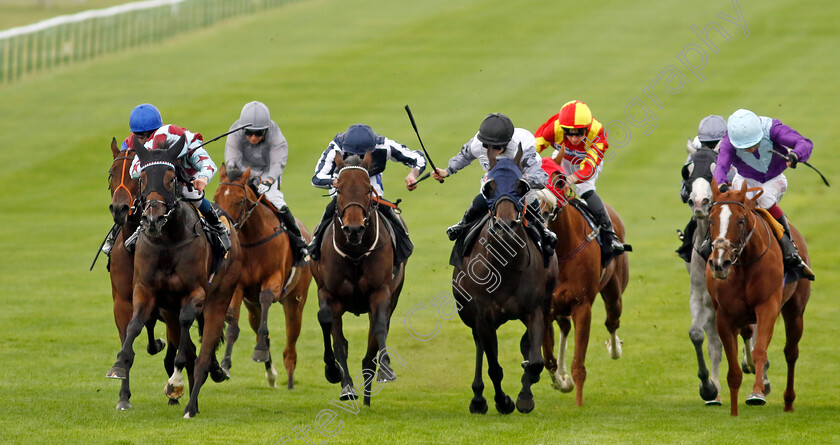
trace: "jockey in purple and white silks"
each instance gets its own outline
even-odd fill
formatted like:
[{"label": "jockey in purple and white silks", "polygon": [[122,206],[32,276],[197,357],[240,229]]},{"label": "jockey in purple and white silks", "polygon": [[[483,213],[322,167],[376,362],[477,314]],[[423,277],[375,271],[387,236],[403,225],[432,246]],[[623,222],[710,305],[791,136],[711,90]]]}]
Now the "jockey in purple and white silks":
[{"label": "jockey in purple and white silks", "polygon": [[[757,115],[751,111],[744,109],[739,109],[728,118],[727,125],[728,134],[721,140],[714,177],[723,192],[728,188],[727,173],[732,166],[738,171],[732,181],[732,187],[739,189],[744,182],[749,188],[761,187],[764,191],[755,204],[765,209],[784,227],[784,235],[780,241],[785,267],[799,276],[814,280],[814,275],[809,266],[802,260],[790,235],[790,228],[784,213],[778,205],[787,189],[787,179],[783,173],[787,167],[795,168],[798,161],[808,161],[813,148],[813,142],[779,120]],[[754,196],[753,192],[747,196]]]}]

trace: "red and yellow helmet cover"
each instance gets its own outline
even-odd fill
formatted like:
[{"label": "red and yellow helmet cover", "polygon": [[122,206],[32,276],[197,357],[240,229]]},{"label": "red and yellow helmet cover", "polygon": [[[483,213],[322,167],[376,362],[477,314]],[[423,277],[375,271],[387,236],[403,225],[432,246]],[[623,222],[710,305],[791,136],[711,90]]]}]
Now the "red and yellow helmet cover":
[{"label": "red and yellow helmet cover", "polygon": [[574,128],[585,128],[590,126],[593,118],[591,111],[585,103],[577,100],[573,100],[563,105],[560,110],[558,122],[561,127]]}]

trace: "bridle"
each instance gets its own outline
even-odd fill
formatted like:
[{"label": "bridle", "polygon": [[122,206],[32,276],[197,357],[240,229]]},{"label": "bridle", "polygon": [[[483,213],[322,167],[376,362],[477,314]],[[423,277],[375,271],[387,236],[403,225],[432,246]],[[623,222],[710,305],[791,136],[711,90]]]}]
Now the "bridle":
[{"label": "bridle", "polygon": [[[352,201],[337,210],[335,216],[342,230],[346,229],[346,226],[343,220],[345,214],[348,209],[355,206],[360,208],[363,213],[363,225],[368,228],[369,224],[369,214],[377,209],[378,203],[373,197],[376,194],[371,186],[371,199],[366,207],[362,202],[356,201]],[[345,166],[338,172],[337,179],[344,170],[356,169],[364,171],[367,175],[368,170],[360,166]]]},{"label": "bridle", "polygon": [[[166,193],[151,189],[144,193],[141,180],[140,188],[141,192],[141,200],[143,204],[143,214],[152,209],[159,206],[164,206],[165,212],[161,217],[162,221],[161,225],[165,225],[172,213],[176,209],[181,198],[177,190],[178,182],[176,177],[172,192],[166,191]],[[164,166],[176,172],[176,168],[173,163],[166,161],[153,161],[141,166],[141,172],[150,167],[155,166]],[[165,200],[148,200],[146,196],[153,191],[155,191],[164,196]],[[170,205],[167,195],[172,197]]]},{"label": "bridle", "polygon": [[129,188],[125,185],[126,179],[126,174],[128,162],[133,161],[134,156],[129,156],[129,154],[133,154],[133,149],[129,149],[124,156],[121,156],[114,159],[114,162],[123,161],[121,172],[120,184],[112,191],[112,197],[121,189],[125,189],[129,196],[129,202],[131,202],[128,213],[129,217],[132,214],[136,207],[135,199],[133,194]]},{"label": "bridle", "polygon": [[[739,205],[745,212],[744,216],[740,219],[746,226],[747,222],[747,215],[752,215],[753,221],[752,226],[746,235],[742,229],[740,232],[740,244],[736,245],[727,239],[725,239],[725,249],[732,249],[732,265],[738,265],[745,266],[753,264],[766,254],[770,246],[769,241],[763,253],[748,263],[739,263],[737,262],[753,235],[757,224],[756,220],[758,219],[754,212],[748,210],[743,202],[735,201],[720,201],[712,203],[712,207],[727,204]],[[769,228],[765,222],[765,227],[770,236]]]},{"label": "bridle", "polygon": [[238,229],[242,226],[259,204],[260,199],[261,201],[263,195],[255,201],[250,200],[247,193],[247,189],[245,185],[233,182],[221,182],[219,186],[234,186],[244,189],[243,198],[244,204],[241,209],[239,214],[234,221],[234,226]]}]

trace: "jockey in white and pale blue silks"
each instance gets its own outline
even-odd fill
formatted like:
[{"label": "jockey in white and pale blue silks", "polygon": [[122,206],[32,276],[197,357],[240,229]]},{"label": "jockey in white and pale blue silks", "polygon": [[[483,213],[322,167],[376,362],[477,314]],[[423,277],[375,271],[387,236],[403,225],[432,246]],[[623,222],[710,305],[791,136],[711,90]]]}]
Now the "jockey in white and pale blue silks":
[{"label": "jockey in white and pale blue silks", "polygon": [[[225,251],[230,249],[229,231],[221,222],[215,210],[204,196],[204,189],[217,171],[217,167],[204,148],[199,147],[203,142],[202,135],[171,124],[163,125],[159,111],[152,104],[140,104],[132,110],[129,121],[131,134],[123,143],[121,150],[133,149],[134,140],[141,142],[147,150],[154,150],[163,146],[172,147],[182,136],[186,138],[185,145],[178,157],[179,162],[191,180],[191,184],[182,184],[181,196],[199,210],[214,234],[218,237],[219,243]],[[130,176],[135,179],[140,177],[141,166],[139,157],[135,157],[130,168]],[[125,248],[132,253],[137,239],[142,228],[142,224],[133,235],[126,240]]]},{"label": "jockey in white and pale blue silks", "polygon": [[[728,118],[727,125],[728,133],[720,142],[714,178],[724,192],[728,187],[727,173],[733,165],[738,172],[732,180],[732,186],[739,189],[744,182],[749,188],[761,187],[764,191],[755,204],[765,209],[784,227],[784,235],[780,241],[785,266],[800,276],[813,280],[814,276],[809,266],[802,260],[790,235],[790,229],[787,219],[778,204],[787,189],[787,179],[783,173],[787,167],[795,168],[798,161],[808,161],[813,148],[812,142],[779,120],[757,115],[751,111],[744,109],[739,109]],[[747,196],[754,196],[753,192]]]}]

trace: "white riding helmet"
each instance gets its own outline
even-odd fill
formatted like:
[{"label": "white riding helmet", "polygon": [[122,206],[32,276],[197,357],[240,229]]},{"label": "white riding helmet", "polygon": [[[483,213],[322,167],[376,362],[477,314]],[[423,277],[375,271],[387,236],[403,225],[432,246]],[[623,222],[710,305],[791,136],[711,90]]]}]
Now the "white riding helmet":
[{"label": "white riding helmet", "polygon": [[262,103],[257,101],[253,101],[246,104],[242,109],[239,121],[243,123],[252,123],[245,130],[256,130],[256,131],[268,129],[271,121],[268,107]]},{"label": "white riding helmet", "polygon": [[760,119],[754,112],[744,109],[739,109],[730,116],[727,122],[728,135],[733,146],[738,149],[745,149],[753,146],[760,142],[764,135]]}]

